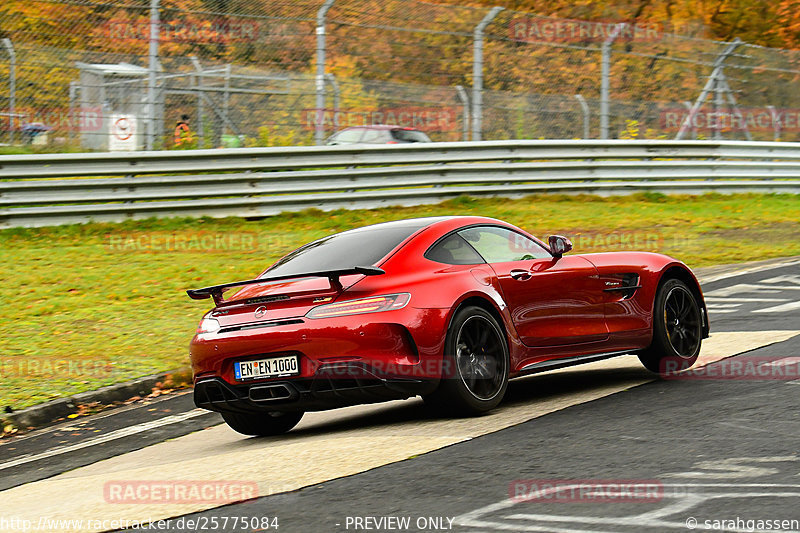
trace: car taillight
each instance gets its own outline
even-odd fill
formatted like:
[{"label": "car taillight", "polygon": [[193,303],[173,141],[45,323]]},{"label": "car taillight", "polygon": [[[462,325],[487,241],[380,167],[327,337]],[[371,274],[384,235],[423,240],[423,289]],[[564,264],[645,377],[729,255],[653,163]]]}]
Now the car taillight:
[{"label": "car taillight", "polygon": [[214,333],[220,329],[220,323],[216,319],[204,317],[200,322],[197,328],[196,333],[200,334],[207,333]]},{"label": "car taillight", "polygon": [[406,293],[385,295],[346,301],[323,305],[315,307],[308,312],[305,316],[311,319],[326,318],[367,313],[371,313],[401,309],[407,305],[410,300],[410,294]]}]

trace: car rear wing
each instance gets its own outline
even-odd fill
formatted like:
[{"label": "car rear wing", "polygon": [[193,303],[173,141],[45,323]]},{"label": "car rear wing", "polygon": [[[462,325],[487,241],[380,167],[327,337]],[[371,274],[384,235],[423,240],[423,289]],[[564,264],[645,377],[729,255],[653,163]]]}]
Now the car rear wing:
[{"label": "car rear wing", "polygon": [[370,276],[385,274],[384,270],[377,267],[369,266],[355,266],[350,268],[279,276],[259,278],[217,285],[196,289],[191,289],[186,291],[189,297],[196,300],[213,298],[216,305],[221,305],[224,301],[222,297],[223,292],[230,288],[262,283],[314,277],[327,277],[330,281],[332,288],[338,291],[342,291],[342,286],[339,280],[340,276],[359,274]]}]

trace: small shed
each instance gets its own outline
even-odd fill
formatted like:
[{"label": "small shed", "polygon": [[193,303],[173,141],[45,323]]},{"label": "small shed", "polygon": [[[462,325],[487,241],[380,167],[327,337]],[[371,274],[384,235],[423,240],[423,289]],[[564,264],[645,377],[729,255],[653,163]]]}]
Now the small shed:
[{"label": "small shed", "polygon": [[[75,62],[80,71],[80,77],[76,99],[72,104],[79,113],[94,113],[99,110],[101,119],[93,123],[94,127],[81,128],[81,143],[84,148],[96,150],[140,150],[144,148],[145,132],[147,125],[148,107],[148,69],[143,67],[127,63],[107,64]],[[163,94],[160,90],[156,92],[156,132],[163,132],[163,117],[164,101]]]}]

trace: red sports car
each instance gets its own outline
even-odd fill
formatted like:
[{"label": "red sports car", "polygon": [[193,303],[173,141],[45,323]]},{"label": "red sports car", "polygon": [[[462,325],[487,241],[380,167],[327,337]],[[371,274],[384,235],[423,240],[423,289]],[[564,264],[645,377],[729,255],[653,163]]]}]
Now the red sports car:
[{"label": "red sports car", "polygon": [[[696,278],[684,264],[663,254],[624,252],[566,255],[573,246],[567,238],[553,235],[546,244],[511,224],[490,218],[460,216],[411,219],[373,225],[324,237],[287,254],[257,278],[187,291],[193,299],[213,298],[216,306],[204,316],[191,343],[195,405],[219,412],[233,429],[246,435],[274,435],[288,431],[298,423],[304,412],[422,395],[426,402],[459,414],[475,414],[495,408],[504,396],[509,378],[634,352],[648,370],[664,373],[688,368],[695,362],[709,327],[703,296]],[[238,289],[231,298],[223,298],[224,291]]]}]

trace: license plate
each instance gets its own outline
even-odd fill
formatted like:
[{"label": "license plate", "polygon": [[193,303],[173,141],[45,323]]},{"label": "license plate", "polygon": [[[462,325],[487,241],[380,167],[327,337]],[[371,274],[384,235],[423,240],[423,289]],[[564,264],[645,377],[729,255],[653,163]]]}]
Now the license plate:
[{"label": "license plate", "polygon": [[298,375],[300,371],[298,357],[294,355],[249,361],[234,362],[235,379],[241,381],[273,377]]}]

